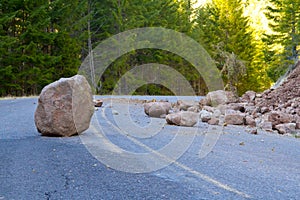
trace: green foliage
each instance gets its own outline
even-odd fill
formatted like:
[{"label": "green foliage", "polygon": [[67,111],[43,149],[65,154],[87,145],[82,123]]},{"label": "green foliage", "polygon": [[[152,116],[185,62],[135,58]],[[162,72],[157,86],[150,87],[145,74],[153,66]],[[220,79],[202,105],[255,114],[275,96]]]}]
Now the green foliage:
[{"label": "green foliage", "polygon": [[242,71],[238,69],[241,65],[234,65],[235,61],[230,59],[232,54],[236,58],[233,60],[243,60],[247,62],[251,61],[253,58],[251,50],[253,50],[251,34],[248,30],[247,18],[243,17],[243,9],[241,6],[241,1],[237,0],[224,1],[220,0],[213,0],[211,3],[199,9],[197,19],[197,26],[194,35],[200,43],[201,42],[215,60],[218,68],[224,72],[224,80],[227,84],[232,85],[230,79],[236,79],[234,88],[237,87],[237,83],[240,79],[242,74],[233,72],[236,76],[235,77],[231,76],[231,69]]},{"label": "green foliage", "polygon": [[271,78],[275,80],[287,70],[292,68],[299,58],[300,40],[300,0],[270,0],[270,5],[267,9],[267,16],[269,20],[269,26],[273,29],[273,34],[266,35],[265,40],[269,50],[265,52],[267,56],[271,66],[268,72]]},{"label": "green foliage", "polygon": [[[249,26],[249,19],[244,16],[244,8],[241,0],[231,0],[227,1],[223,0],[212,0],[212,2],[200,8],[196,20],[197,24],[194,30],[193,35],[206,49],[215,60],[218,68],[223,71],[224,79],[225,83],[230,86],[231,90],[237,90],[238,93],[241,94],[248,90],[253,90],[260,91],[268,87],[270,82],[266,81],[262,83],[260,79],[266,80],[265,72],[262,73],[264,67],[262,62],[265,58],[261,58],[257,50],[258,46],[254,39],[252,30]],[[227,70],[229,69],[234,71]]]},{"label": "green foliage", "polygon": [[238,96],[237,88],[239,83],[239,79],[246,73],[246,67],[244,62],[237,57],[238,56],[233,53],[229,53],[221,49],[223,47],[217,46],[216,45],[217,52],[220,56],[220,60],[225,61],[222,65],[222,67],[221,72],[226,80],[227,84],[224,88],[231,91],[237,96]]},{"label": "green foliage", "polygon": [[139,88],[134,92],[134,95],[165,95],[169,95],[171,96],[175,94],[167,88],[161,85],[151,84],[146,84],[148,85],[144,85]]},{"label": "green foliage", "polygon": [[[261,40],[249,25],[249,18],[244,15],[245,6],[241,0],[214,0],[205,6],[201,7],[195,12],[191,5],[191,1],[157,0],[44,0],[37,1],[29,0],[0,0],[0,96],[13,95],[27,95],[38,94],[44,86],[62,77],[68,77],[76,74],[80,64],[93,48],[106,38],[121,32],[141,27],[163,27],[184,33],[194,38],[205,47],[218,66],[229,89],[236,91],[240,94],[249,89],[261,91],[269,87],[271,81],[268,76],[274,81],[286,70],[289,65],[298,59],[300,20],[300,0],[272,0],[267,13],[268,18],[273,21],[270,25],[275,33]],[[207,93],[207,88],[200,74],[185,60],[177,55],[157,49],[140,49],[121,56],[109,66],[98,84],[101,94],[111,93],[121,76],[134,67],[148,63],[161,63],[172,67],[186,77],[199,96]],[[169,90],[161,85],[144,85],[137,90],[135,94],[172,94]],[[280,52],[277,47],[283,47]],[[254,0],[246,1],[251,4]]]},{"label": "green foliage", "polygon": [[80,64],[80,41],[71,35],[77,30],[73,26],[77,19],[73,14],[78,10],[75,6],[79,7],[79,1],[72,1],[72,4],[62,0],[50,1],[46,0],[36,1],[24,1],[20,0],[6,1],[2,0],[0,3],[0,19],[1,23],[0,35],[1,39],[0,50],[1,55],[0,63],[1,79],[0,87],[1,86],[0,95],[27,95],[38,94],[45,85],[58,79],[63,76],[70,76],[77,73],[77,69]]},{"label": "green foliage", "polygon": [[[111,8],[113,20],[104,21],[111,24],[104,27],[102,31],[106,32],[108,36],[124,31],[135,28],[148,27],[163,27],[190,34],[192,27],[190,20],[191,9],[186,1],[181,1],[167,0],[163,1],[159,0],[133,0],[129,1],[125,0],[113,0],[111,4]],[[110,66],[101,78],[101,87],[100,94],[110,93],[120,77],[131,68],[147,63],[159,63],[168,65],[176,69],[188,79],[195,88],[198,94],[204,94],[206,90],[202,79],[198,73],[193,70],[193,67],[182,58],[169,52],[156,49],[145,49],[141,50],[133,51],[128,54],[123,55]],[[169,93],[163,89],[163,86],[157,85],[154,87],[153,85],[139,88],[138,94],[159,94],[164,90],[168,95]]]}]

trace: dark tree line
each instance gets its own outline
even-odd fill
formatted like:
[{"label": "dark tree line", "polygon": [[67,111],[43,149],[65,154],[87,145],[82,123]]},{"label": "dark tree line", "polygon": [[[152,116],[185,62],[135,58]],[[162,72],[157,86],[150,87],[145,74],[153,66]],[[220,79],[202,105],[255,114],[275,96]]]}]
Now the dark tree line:
[{"label": "dark tree line", "polygon": [[[287,0],[271,0],[271,5],[266,11],[275,34],[263,38],[258,42],[254,39],[255,33],[249,25],[249,18],[243,15],[245,4],[240,0],[212,0],[212,2],[197,9],[193,9],[192,1],[156,0],[51,0],[0,0],[0,96],[12,95],[17,96],[38,94],[44,86],[62,77],[69,77],[76,74],[82,61],[99,42],[115,34],[138,27],[164,27],[184,33],[192,37],[205,47],[222,73],[227,89],[233,90],[240,93],[250,89],[260,91],[269,87],[272,81],[282,74],[287,67],[283,63],[287,63],[298,59],[299,43],[299,2]],[[174,68],[184,75],[199,95],[205,94],[207,89],[201,75],[197,73],[189,63],[182,58],[169,52],[155,49],[145,49],[134,51],[122,56],[111,65],[101,78],[101,85],[100,94],[109,94],[120,77],[134,66],[149,63],[159,63],[168,65]],[[168,89],[157,85],[145,85],[137,90],[137,94],[172,94]],[[273,48],[274,42],[284,49],[280,51]]]}]

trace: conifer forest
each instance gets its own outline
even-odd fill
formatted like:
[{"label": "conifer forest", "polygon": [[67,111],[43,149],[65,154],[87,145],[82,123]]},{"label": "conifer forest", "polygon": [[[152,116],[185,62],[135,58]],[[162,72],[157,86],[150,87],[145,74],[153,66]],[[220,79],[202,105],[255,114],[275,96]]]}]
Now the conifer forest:
[{"label": "conifer forest", "polygon": [[[300,42],[300,0],[210,0],[206,1],[188,0],[38,0],[0,0],[0,96],[17,96],[38,95],[44,86],[62,77],[69,77],[77,74],[79,67],[89,53],[89,49],[94,48],[102,41],[114,35],[124,31],[142,27],[162,27],[174,30],[185,34],[192,38],[204,47],[216,64],[221,73],[226,89],[230,90],[234,89],[239,94],[252,90],[259,92],[268,88],[294,64],[299,58]],[[109,94],[120,77],[134,66],[149,63],[161,63],[172,67],[182,74],[190,83],[198,95],[203,95],[207,93],[207,88],[203,79],[186,60],[170,52],[157,49],[141,49],[123,55],[112,63],[100,79],[101,87],[97,94]],[[169,90],[159,85],[145,85],[137,90],[135,94],[148,95],[172,95]]]}]

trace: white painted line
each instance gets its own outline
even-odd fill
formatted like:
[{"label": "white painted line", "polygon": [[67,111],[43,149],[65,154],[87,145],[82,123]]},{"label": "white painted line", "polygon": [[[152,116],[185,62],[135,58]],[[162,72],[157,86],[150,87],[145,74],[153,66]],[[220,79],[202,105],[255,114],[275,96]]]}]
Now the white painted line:
[{"label": "white painted line", "polygon": [[105,110],[107,106],[104,106],[101,113],[106,122],[111,125],[114,129],[123,135],[136,144],[152,153],[153,153],[161,158],[171,162],[171,163],[176,165],[176,166],[181,168],[194,175],[201,179],[218,187],[228,191],[236,194],[245,198],[251,198],[251,196],[234,188],[227,185],[210,177],[191,168],[181,163],[176,160],[174,160],[158,152],[139,141],[128,134],[124,134],[122,130],[118,127],[116,126],[109,120],[108,119],[105,114]]}]

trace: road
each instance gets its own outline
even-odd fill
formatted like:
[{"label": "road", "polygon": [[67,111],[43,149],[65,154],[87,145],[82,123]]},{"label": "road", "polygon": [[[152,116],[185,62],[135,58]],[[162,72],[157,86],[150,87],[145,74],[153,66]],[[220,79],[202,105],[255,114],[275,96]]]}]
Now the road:
[{"label": "road", "polygon": [[[117,170],[93,155],[82,137],[76,136],[68,138],[42,137],[35,129],[33,116],[37,105],[37,98],[18,98],[12,99],[0,100],[0,200],[23,199],[299,199],[300,193],[300,139],[260,131],[258,135],[249,134],[245,128],[234,126],[226,126],[211,152],[203,158],[199,158],[199,150],[206,137],[208,128],[206,124],[198,123],[196,127],[183,129],[182,142],[197,130],[192,142],[187,150],[176,160],[163,157],[165,161],[172,163],[160,169],[150,170],[160,163],[147,162],[147,157],[138,158],[133,165],[130,160],[118,164],[123,167]],[[105,106],[94,113],[102,130],[111,142],[127,152],[134,152],[139,155],[151,152],[156,152],[168,143],[172,142],[178,127],[165,125],[163,120],[158,120],[158,124],[163,124],[162,132],[149,137],[133,139],[134,137],[123,135],[119,133],[117,120],[122,118],[123,113],[119,109],[118,105],[110,106],[105,102]],[[130,105],[132,121],[142,126],[149,123],[149,118],[144,115],[141,105],[137,104]],[[134,168],[137,165],[149,167],[149,172],[135,173]],[[93,132],[90,128],[83,135],[87,137]],[[117,162],[116,154],[112,154],[111,160]]]}]

